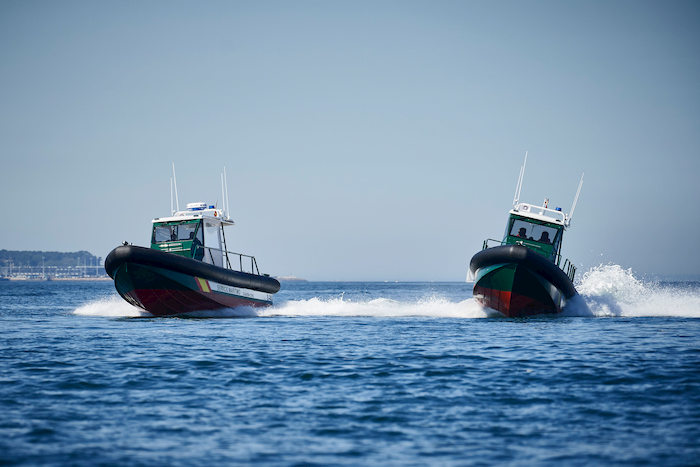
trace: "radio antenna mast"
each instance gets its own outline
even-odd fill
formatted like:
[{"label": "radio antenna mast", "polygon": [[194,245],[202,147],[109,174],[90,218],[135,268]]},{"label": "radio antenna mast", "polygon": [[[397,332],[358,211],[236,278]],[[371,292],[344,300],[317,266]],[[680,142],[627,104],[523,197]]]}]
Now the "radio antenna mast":
[{"label": "radio antenna mast", "polygon": [[513,204],[514,209],[517,205],[520,197],[520,193],[522,188],[522,183],[524,175],[526,163],[527,161],[528,151],[526,151],[525,159],[523,164],[521,167],[517,185],[516,186],[515,194]]},{"label": "radio antenna mast", "polygon": [[224,164],[224,178],[225,188],[226,208],[226,215],[227,219],[230,219],[230,215],[229,211],[230,207],[228,193],[228,189],[226,173],[226,168]]},{"label": "radio antenna mast", "polygon": [[574,212],[580,192],[584,181],[585,172],[583,172],[575,197],[571,210],[568,216],[567,217],[567,224],[570,223],[571,219],[573,216]]},{"label": "radio antenna mast", "polygon": [[179,213],[179,205],[177,187],[176,181],[175,168],[174,163],[172,163],[173,173],[173,178],[175,190],[175,197],[177,210]]},{"label": "radio antenna mast", "polygon": [[220,175],[221,179],[222,197],[222,202],[224,214],[225,218],[228,214],[228,210],[227,210],[225,194],[224,183],[224,175],[222,172]]}]

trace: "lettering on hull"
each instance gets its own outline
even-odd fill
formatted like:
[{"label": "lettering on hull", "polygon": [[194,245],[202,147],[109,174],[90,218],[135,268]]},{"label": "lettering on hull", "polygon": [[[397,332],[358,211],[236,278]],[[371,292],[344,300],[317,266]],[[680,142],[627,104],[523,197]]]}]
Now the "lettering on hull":
[{"label": "lettering on hull", "polygon": [[217,283],[212,281],[208,281],[198,278],[197,277],[198,284],[203,292],[209,292],[204,288],[206,287],[212,291],[234,296],[243,297],[255,300],[268,301],[272,301],[272,294],[261,292],[251,290]]}]

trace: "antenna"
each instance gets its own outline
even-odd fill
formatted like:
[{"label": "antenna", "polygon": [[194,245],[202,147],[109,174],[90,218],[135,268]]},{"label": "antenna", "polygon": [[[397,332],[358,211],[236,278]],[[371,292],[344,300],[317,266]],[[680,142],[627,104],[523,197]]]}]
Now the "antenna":
[{"label": "antenna", "polygon": [[174,215],[175,213],[175,211],[173,209],[173,179],[171,176],[170,181],[170,188],[171,214]]},{"label": "antenna", "polygon": [[226,208],[226,213],[227,219],[230,219],[230,215],[229,211],[230,207],[228,193],[228,189],[226,173],[226,168],[224,164],[224,178],[225,188]]},{"label": "antenna", "polygon": [[515,195],[514,193],[513,207],[517,206],[518,197],[518,193],[520,182],[520,180],[522,176],[523,171],[523,167],[521,165],[518,178],[518,182],[516,184]]},{"label": "antenna", "polygon": [[528,151],[526,151],[525,159],[523,164],[521,167],[520,173],[516,187],[516,190],[514,199],[513,203],[513,207],[516,207],[518,203],[520,196],[525,169],[526,163],[527,161]]},{"label": "antenna", "polygon": [[222,173],[220,174],[221,178],[222,198],[222,202],[224,214],[225,217],[228,213],[227,208],[225,200],[224,179],[224,174]]},{"label": "antenna", "polygon": [[173,162],[172,166],[173,170],[173,178],[175,190],[175,197],[177,210],[179,213],[179,205],[177,188],[175,172],[175,167]]},{"label": "antenna", "polygon": [[576,193],[574,201],[570,212],[568,216],[567,215],[569,224],[571,222],[570,221],[573,216],[573,215],[577,202],[583,183],[585,174],[585,172],[583,172],[578,189]]}]

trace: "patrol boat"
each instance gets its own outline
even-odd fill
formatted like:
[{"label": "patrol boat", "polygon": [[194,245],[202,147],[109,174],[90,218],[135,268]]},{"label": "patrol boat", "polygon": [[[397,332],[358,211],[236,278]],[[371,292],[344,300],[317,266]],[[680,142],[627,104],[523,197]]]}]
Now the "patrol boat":
[{"label": "patrol boat", "polygon": [[[190,312],[243,306],[263,307],[272,305],[272,297],[280,288],[280,283],[269,275],[260,273],[255,257],[228,251],[223,227],[235,225],[227,215],[227,202],[222,210],[202,202],[187,204],[185,211],[173,211],[171,216],[152,220],[151,248],[130,245],[126,242],[112,251],[105,260],[105,271],[114,279],[116,291],[128,302],[156,316],[171,316]],[[222,176],[222,191],[226,191],[224,185]]]},{"label": "patrol boat", "polygon": [[564,214],[559,207],[550,210],[547,197],[541,206],[519,202],[527,155],[520,171],[512,209],[510,213],[502,241],[491,239],[485,240],[481,251],[473,256],[470,262],[470,272],[475,279],[473,294],[476,300],[484,306],[498,311],[508,317],[522,317],[535,315],[560,313],[567,302],[577,294],[573,284],[576,268],[567,258],[561,265],[561,248],[564,231],[568,229],[583,182],[582,176],[570,214]]}]

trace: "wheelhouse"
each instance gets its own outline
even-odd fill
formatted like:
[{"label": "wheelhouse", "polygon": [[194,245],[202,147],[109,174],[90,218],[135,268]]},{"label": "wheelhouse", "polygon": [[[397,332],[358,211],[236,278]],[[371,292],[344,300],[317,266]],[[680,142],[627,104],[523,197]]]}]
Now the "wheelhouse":
[{"label": "wheelhouse", "polygon": [[203,222],[200,218],[200,220],[190,220],[163,222],[154,222],[152,231],[151,248],[174,253],[183,256],[191,258],[195,258],[199,246],[204,246],[204,241],[203,234],[204,230],[202,226]]},{"label": "wheelhouse", "polygon": [[559,263],[563,235],[565,228],[565,218],[560,209],[554,210],[522,203],[510,211],[508,221],[502,242],[502,244],[515,244],[524,246],[535,251],[555,263]]},{"label": "wheelhouse", "polygon": [[177,212],[171,217],[154,219],[151,238],[151,248],[183,256],[218,266],[223,268],[226,249],[225,235],[223,229],[225,225],[234,225],[232,221],[224,219],[223,212],[212,206],[207,207],[205,203],[189,203],[186,211]]}]

